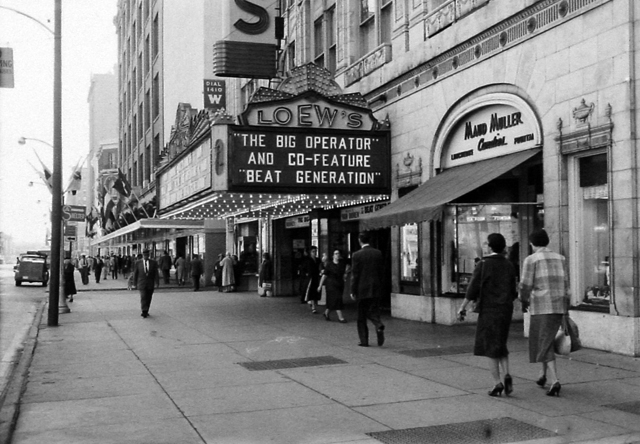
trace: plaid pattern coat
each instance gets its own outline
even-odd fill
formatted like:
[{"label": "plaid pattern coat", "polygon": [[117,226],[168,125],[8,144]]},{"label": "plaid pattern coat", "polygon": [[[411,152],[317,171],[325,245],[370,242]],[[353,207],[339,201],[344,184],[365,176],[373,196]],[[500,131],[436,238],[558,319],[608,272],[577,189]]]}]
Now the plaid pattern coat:
[{"label": "plaid pattern coat", "polygon": [[523,266],[519,288],[521,301],[530,303],[529,309],[530,315],[551,314],[563,314],[567,312],[569,304],[569,280],[564,256],[554,252],[545,246],[526,258]]}]

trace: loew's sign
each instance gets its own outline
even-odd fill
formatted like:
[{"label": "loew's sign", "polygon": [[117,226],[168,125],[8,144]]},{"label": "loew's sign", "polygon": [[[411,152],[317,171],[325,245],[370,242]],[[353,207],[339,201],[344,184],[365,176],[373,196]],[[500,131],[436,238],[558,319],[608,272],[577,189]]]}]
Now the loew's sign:
[{"label": "loew's sign", "polygon": [[338,192],[342,194],[356,194],[360,193],[385,194],[390,193],[390,151],[389,132],[375,131],[366,132],[358,131],[289,128],[284,129],[229,126],[229,191],[267,191],[317,193]]}]

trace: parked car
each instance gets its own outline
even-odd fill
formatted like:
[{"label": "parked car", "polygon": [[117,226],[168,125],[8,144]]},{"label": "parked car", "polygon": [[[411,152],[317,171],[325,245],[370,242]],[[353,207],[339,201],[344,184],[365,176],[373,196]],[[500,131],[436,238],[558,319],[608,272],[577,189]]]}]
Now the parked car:
[{"label": "parked car", "polygon": [[26,253],[20,255],[19,262],[14,267],[14,277],[16,286],[20,286],[24,282],[38,282],[42,283],[42,286],[47,286],[49,279],[49,264],[47,255],[34,251],[29,251]]}]

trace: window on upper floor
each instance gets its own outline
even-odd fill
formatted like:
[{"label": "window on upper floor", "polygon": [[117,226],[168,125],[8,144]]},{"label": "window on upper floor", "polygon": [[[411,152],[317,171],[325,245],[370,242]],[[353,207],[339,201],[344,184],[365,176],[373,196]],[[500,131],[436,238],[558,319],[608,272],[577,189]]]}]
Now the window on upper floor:
[{"label": "window on upper floor", "polygon": [[294,39],[287,47],[287,69],[288,71],[292,70],[295,66],[296,60],[296,44]]},{"label": "window on upper floor", "polygon": [[158,54],[159,50],[159,21],[158,14],[156,14],[153,21],[152,34],[153,41],[153,45],[152,49],[153,51],[153,55],[154,59]]},{"label": "window on upper floor", "polygon": [[314,51],[314,63],[325,68],[335,75],[336,69],[336,44],[337,40],[336,36],[335,15],[335,6],[324,12],[314,23],[313,43]]},{"label": "window on upper floor", "polygon": [[363,57],[381,45],[391,43],[393,16],[393,0],[360,0],[360,28],[359,32],[360,56]]}]

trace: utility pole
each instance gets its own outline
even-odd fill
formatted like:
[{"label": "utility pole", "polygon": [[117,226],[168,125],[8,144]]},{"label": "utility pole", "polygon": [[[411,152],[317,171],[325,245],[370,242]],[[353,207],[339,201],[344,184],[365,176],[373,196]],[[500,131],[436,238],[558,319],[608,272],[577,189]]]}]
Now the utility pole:
[{"label": "utility pole", "polygon": [[54,57],[54,113],[53,167],[52,178],[52,220],[51,269],[47,326],[58,326],[60,288],[62,269],[61,252],[62,248],[62,119],[61,74],[61,42],[62,14],[61,0],[55,0]]}]

